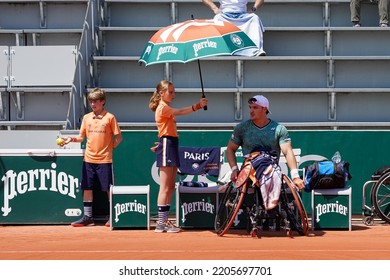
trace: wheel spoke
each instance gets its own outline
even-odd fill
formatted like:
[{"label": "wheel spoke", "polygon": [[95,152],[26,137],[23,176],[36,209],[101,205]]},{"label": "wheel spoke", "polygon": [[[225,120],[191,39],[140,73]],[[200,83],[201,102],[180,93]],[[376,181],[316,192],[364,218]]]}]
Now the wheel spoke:
[{"label": "wheel spoke", "polygon": [[374,210],[377,215],[383,220],[387,222],[390,222],[390,184],[389,186],[390,179],[390,172],[385,172],[387,173],[382,174],[378,180],[378,182],[373,186],[371,200],[372,198],[372,203],[374,206]]}]

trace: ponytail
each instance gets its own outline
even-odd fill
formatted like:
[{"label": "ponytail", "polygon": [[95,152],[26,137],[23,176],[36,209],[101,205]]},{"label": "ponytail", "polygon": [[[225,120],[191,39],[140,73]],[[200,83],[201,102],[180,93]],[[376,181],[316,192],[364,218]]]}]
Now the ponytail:
[{"label": "ponytail", "polygon": [[174,84],[169,81],[165,80],[161,80],[157,85],[155,91],[154,91],[152,96],[150,99],[149,104],[149,108],[154,112],[155,112],[158,106],[161,99],[160,91],[161,92],[167,90],[170,85],[172,85]]},{"label": "ponytail", "polygon": [[161,97],[158,91],[156,90],[155,90],[151,98],[150,99],[149,103],[149,107],[151,111],[155,112],[158,106],[161,99]]}]

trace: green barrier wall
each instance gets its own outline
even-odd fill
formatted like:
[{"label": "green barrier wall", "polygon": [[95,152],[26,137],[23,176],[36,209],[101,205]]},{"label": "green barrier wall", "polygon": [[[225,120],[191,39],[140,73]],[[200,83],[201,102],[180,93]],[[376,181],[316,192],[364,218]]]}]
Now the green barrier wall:
[{"label": "green barrier wall", "polygon": [[[336,151],[340,152],[343,160],[350,162],[350,171],[353,177],[349,182],[352,186],[352,208],[353,214],[362,214],[362,187],[376,169],[384,165],[389,165],[388,155],[390,155],[390,131],[289,131],[292,139],[294,148],[302,148],[300,168],[307,165],[317,157],[331,158]],[[142,185],[151,184],[151,212],[156,213],[156,202],[158,190],[158,171],[155,167],[155,154],[149,149],[157,139],[157,131],[123,131],[124,140],[114,154],[115,185]],[[180,131],[180,146],[226,146],[232,131]],[[303,199],[309,213],[311,199],[309,193],[303,193]],[[172,214],[176,210],[174,201],[172,207]]]},{"label": "green barrier wall", "polygon": [[[70,223],[82,214],[82,197],[76,182],[80,177],[82,158],[82,150],[57,149],[54,156],[43,153],[39,155],[16,149],[13,156],[9,149],[0,154],[0,196],[1,210],[0,223]],[[341,153],[342,159],[349,162],[352,178],[349,182],[352,187],[352,214],[357,215],[362,213],[362,188],[365,182],[369,180],[374,171],[383,165],[390,165],[388,158],[390,151],[390,131],[289,131],[295,148],[302,148],[300,167],[306,166],[314,160],[325,157],[330,159],[337,150]],[[152,215],[157,213],[156,203],[158,190],[159,174],[155,164],[155,154],[149,149],[157,139],[157,131],[123,131],[124,140],[114,152],[114,170],[116,186],[129,186],[150,185],[150,210]],[[202,131],[180,131],[180,146],[215,146],[226,147],[232,131]],[[109,208],[107,194],[95,190],[94,215],[109,215]],[[303,193],[303,201],[310,214],[311,197],[310,193]],[[171,214],[176,213],[175,197],[172,203]],[[212,182],[217,178],[206,178]],[[34,180],[30,180],[31,176],[36,176]]]},{"label": "green barrier wall", "polygon": [[62,150],[28,150],[0,151],[0,170],[1,174],[0,189],[0,201],[1,205],[0,210],[0,224],[68,224],[80,218],[83,210],[82,198],[82,194],[79,187],[79,176],[81,171],[83,150]]}]

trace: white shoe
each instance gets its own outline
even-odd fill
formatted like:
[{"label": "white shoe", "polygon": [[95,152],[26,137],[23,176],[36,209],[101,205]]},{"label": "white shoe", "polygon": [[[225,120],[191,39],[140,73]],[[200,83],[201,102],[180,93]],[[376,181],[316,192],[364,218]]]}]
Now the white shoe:
[{"label": "white shoe", "polygon": [[155,230],[156,233],[178,233],[182,231],[182,229],[174,225],[169,221],[166,221],[168,222],[162,224],[158,223],[157,224]]},{"label": "white shoe", "polygon": [[264,50],[260,50],[258,51],[253,55],[256,56],[266,56],[266,52]]}]

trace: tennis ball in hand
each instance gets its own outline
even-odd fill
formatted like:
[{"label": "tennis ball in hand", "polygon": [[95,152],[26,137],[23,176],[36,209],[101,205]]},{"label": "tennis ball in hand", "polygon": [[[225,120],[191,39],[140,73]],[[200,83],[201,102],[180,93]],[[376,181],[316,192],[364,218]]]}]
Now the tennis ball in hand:
[{"label": "tennis ball in hand", "polygon": [[64,144],[64,140],[61,138],[57,138],[56,141],[57,145],[61,145],[60,146]]}]

